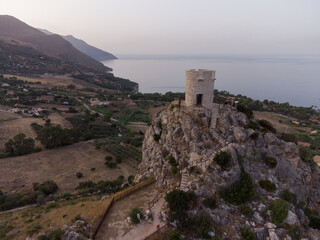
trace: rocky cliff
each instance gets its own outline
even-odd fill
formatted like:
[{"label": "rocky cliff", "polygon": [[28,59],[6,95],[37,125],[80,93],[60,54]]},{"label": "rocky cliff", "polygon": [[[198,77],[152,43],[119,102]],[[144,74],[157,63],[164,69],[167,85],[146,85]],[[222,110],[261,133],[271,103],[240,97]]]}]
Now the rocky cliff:
[{"label": "rocky cliff", "polygon": [[[254,232],[259,239],[290,239],[286,226],[300,226],[311,239],[317,239],[316,234],[307,230],[310,220],[302,209],[316,209],[319,198],[319,167],[311,167],[301,160],[299,153],[299,149],[295,143],[285,142],[277,138],[274,133],[269,132],[254,121],[248,119],[246,115],[228,106],[214,105],[212,113],[199,109],[178,108],[173,106],[155,116],[151,125],[147,130],[143,144],[143,159],[139,167],[139,173],[136,177],[136,181],[144,177],[155,177],[157,181],[157,187],[164,189],[173,184],[177,184],[182,191],[194,191],[200,200],[212,196],[216,198],[219,203],[215,209],[207,208],[199,201],[194,214],[207,213],[215,225],[221,228],[225,239],[240,239],[239,226],[245,226]],[[247,217],[241,214],[237,202],[232,204],[225,199],[221,197],[221,189],[226,189],[241,179],[241,174],[245,172],[250,175],[253,183],[255,197],[246,203],[253,212],[252,217]],[[272,221],[270,206],[276,199],[284,198],[289,202],[288,195],[295,199],[291,203],[285,222],[277,226]],[[218,162],[222,152],[231,158],[224,163]]]}]

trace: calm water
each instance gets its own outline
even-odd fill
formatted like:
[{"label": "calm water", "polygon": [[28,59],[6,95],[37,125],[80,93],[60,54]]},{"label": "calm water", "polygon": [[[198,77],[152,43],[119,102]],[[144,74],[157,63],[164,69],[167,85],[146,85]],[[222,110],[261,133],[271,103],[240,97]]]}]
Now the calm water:
[{"label": "calm water", "polygon": [[242,56],[221,55],[219,56],[181,56],[177,57],[167,56],[119,56],[119,60],[114,60],[102,62],[113,69],[113,73],[117,76],[129,79],[139,83],[139,90],[144,93],[151,92],[157,92],[164,93],[169,91],[176,92],[183,92],[185,85],[185,70],[190,69],[208,68],[216,70],[216,88],[220,90],[226,90],[234,94],[242,94],[252,98],[262,100],[266,99],[273,100],[277,102],[286,102],[298,106],[309,106],[313,105],[320,106],[320,56]]}]

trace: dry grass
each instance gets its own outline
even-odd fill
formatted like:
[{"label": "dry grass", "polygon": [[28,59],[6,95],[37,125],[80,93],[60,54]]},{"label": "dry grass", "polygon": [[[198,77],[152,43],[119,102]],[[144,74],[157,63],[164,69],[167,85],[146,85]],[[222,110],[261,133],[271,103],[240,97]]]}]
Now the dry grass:
[{"label": "dry grass", "polygon": [[57,113],[53,113],[48,116],[48,118],[52,121],[50,122],[54,125],[61,125],[61,127],[66,128],[71,128],[73,127],[72,124],[61,115]]},{"label": "dry grass", "polygon": [[[90,225],[94,226],[98,223],[102,216],[107,205],[108,205],[108,201],[96,201],[92,199],[87,200],[83,199],[81,200],[71,200],[57,203],[59,204],[57,208],[47,209],[47,205],[42,206],[38,207],[34,207],[24,210],[17,211],[12,213],[8,213],[0,214],[0,225],[5,224],[12,226],[12,227],[20,232],[13,239],[24,239],[27,237],[25,233],[26,233],[27,229],[35,225],[40,225],[41,227],[40,232],[47,232],[51,227],[51,231],[55,229],[61,229],[65,225],[72,225],[72,220],[78,215],[82,216]],[[90,232],[94,230],[93,226],[90,230]]]},{"label": "dry grass", "polygon": [[[68,146],[49,150],[45,150],[41,152],[22,156],[0,159],[0,188],[5,191],[10,191],[14,190],[21,191],[27,191],[31,190],[33,182],[43,182],[51,179],[57,183],[61,191],[72,191],[77,187],[79,182],[90,180],[94,181],[107,180],[113,180],[122,175],[127,177],[136,173],[135,169],[127,164],[126,160],[113,169],[107,168],[104,163],[105,162],[104,158],[107,154],[101,150],[96,150],[91,140],[87,142],[81,142]],[[79,179],[76,176],[76,172],[83,172],[83,177]],[[95,168],[95,171],[91,171],[91,168]]]},{"label": "dry grass", "polygon": [[[21,118],[17,119],[8,121],[0,121],[0,149],[2,148],[3,150],[4,146],[5,142],[6,142],[11,138],[20,133],[24,133],[27,137],[31,137],[33,138],[37,137],[35,132],[30,125],[32,123],[37,123],[41,125],[45,123],[42,119],[28,118]],[[19,116],[16,113],[15,116]]]},{"label": "dry grass", "polygon": [[17,114],[4,111],[0,111],[0,121],[4,121],[8,119],[9,119],[17,118],[22,117]]},{"label": "dry grass", "polygon": [[[36,123],[40,125],[45,125],[45,120],[38,118],[27,117],[23,117],[20,115],[11,113],[1,112],[0,113],[0,149],[4,149],[4,144],[11,138],[20,133],[24,133],[28,137],[36,138],[36,134],[32,127],[31,128],[31,123]],[[71,123],[64,118],[64,117],[57,113],[54,113],[49,116],[53,125],[60,125],[64,128],[70,128],[72,127]]]},{"label": "dry grass", "polygon": [[258,119],[264,119],[270,122],[276,129],[278,133],[283,133],[281,132],[288,133],[294,133],[309,132],[312,130],[309,128],[296,125],[290,124],[292,120],[297,120],[283,115],[271,112],[262,112],[254,111],[255,118]]},{"label": "dry grass", "polygon": [[12,75],[5,75],[3,76],[7,78],[12,77],[16,77],[17,79],[26,81],[31,82],[41,82],[41,84],[32,85],[32,87],[41,88],[63,87],[67,88],[67,85],[71,84],[75,85],[77,89],[80,89],[91,86],[86,82],[81,80],[75,79],[65,76],[42,76],[38,78],[24,77]]}]

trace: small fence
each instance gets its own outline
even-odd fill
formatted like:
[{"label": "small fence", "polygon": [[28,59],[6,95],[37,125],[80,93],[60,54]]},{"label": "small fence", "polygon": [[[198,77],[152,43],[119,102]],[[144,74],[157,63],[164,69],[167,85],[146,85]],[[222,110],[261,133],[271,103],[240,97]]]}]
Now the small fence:
[{"label": "small fence", "polygon": [[114,203],[127,196],[133,193],[134,192],[144,188],[155,182],[155,180],[154,178],[150,178],[146,180],[139,183],[134,186],[128,188],[124,190],[117,193],[116,193],[107,200],[106,208],[104,213],[94,231],[92,237],[93,240],[95,239],[103,223],[111,209]]},{"label": "small fence", "polygon": [[164,231],[170,228],[172,228],[170,225],[166,224],[165,225],[161,227],[156,231],[144,239],[145,240],[151,240],[151,239],[156,237],[162,233]]},{"label": "small fence", "polygon": [[179,186],[181,180],[176,182],[175,183],[168,186],[164,189],[161,190],[156,196],[148,205],[149,209],[150,209],[163,197],[164,197],[165,194],[170,190],[175,188]]}]

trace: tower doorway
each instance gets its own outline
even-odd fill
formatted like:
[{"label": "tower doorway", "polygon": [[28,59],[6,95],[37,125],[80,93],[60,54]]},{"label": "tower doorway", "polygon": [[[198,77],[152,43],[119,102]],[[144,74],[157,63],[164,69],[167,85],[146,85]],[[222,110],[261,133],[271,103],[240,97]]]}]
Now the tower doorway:
[{"label": "tower doorway", "polygon": [[203,94],[197,94],[196,97],[196,104],[197,106],[201,106],[202,104],[202,102]]}]

